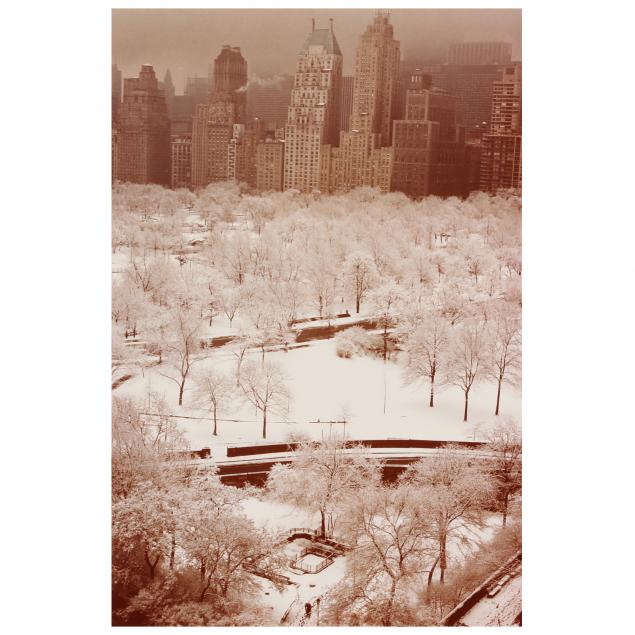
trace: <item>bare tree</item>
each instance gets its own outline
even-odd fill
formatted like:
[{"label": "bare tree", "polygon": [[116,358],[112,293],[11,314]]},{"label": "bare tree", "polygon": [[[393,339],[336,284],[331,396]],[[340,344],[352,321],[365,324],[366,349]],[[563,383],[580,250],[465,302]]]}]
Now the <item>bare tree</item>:
[{"label": "bare tree", "polygon": [[463,421],[468,421],[468,406],[470,390],[474,384],[482,375],[486,362],[486,335],[483,321],[473,318],[454,327],[450,342],[448,360],[446,367],[446,379],[447,383],[454,385],[461,389],[464,395],[464,412]]},{"label": "bare tree", "polygon": [[217,424],[219,412],[225,408],[233,392],[231,383],[225,375],[207,369],[196,377],[197,389],[197,400],[210,410],[213,418],[213,435],[218,436]]},{"label": "bare tree", "polygon": [[290,396],[285,383],[285,378],[280,368],[275,364],[267,362],[261,365],[252,362],[245,364],[240,375],[239,384],[245,399],[258,410],[262,413],[262,437],[266,440],[267,426],[267,416],[272,413],[283,417],[287,417]]},{"label": "bare tree", "polygon": [[336,438],[319,442],[308,441],[300,444],[294,454],[294,461],[289,465],[277,465],[272,468],[267,481],[267,488],[275,497],[318,512],[321,520],[321,535],[325,537],[329,533],[327,525],[333,526],[333,516],[344,504],[352,494],[358,493],[369,484],[379,484],[379,471],[358,447],[346,450],[344,443]]},{"label": "bare tree", "polygon": [[502,524],[506,526],[510,498],[522,488],[522,444],[520,427],[514,422],[509,422],[498,426],[489,432],[487,448],[492,455],[491,466],[491,472],[494,478],[497,492],[497,497],[502,515]]},{"label": "bare tree", "polygon": [[520,316],[517,311],[513,310],[510,304],[505,301],[497,304],[490,321],[491,336],[488,343],[489,361],[488,367],[489,373],[497,383],[497,393],[495,415],[499,415],[501,390],[502,385],[505,380],[516,381],[516,375],[520,368],[521,354],[520,338],[521,328]]},{"label": "bare tree", "polygon": [[407,336],[403,345],[406,353],[405,379],[409,382],[414,382],[424,378],[430,381],[429,407],[434,407],[434,400],[435,382],[444,363],[449,341],[447,323],[437,310],[432,310],[421,319],[418,326]]},{"label": "bare tree", "polygon": [[186,305],[178,305],[171,310],[172,318],[169,331],[163,348],[166,353],[166,361],[169,372],[162,372],[161,374],[175,382],[179,388],[178,399],[178,405],[182,405],[185,386],[192,366],[197,361],[194,356],[198,349],[200,344],[199,338],[200,324],[199,314]]},{"label": "bare tree", "polygon": [[347,565],[347,579],[343,582],[346,605],[340,608],[340,621],[347,621],[349,612],[362,617],[363,623],[387,626],[412,623],[408,607],[409,584],[415,581],[434,559],[434,548],[430,540],[431,529],[426,518],[420,516],[416,493],[412,491],[412,486],[406,483],[390,486],[375,485],[367,488],[351,499],[343,520],[347,542],[352,546]]},{"label": "bare tree", "polygon": [[449,541],[460,536],[462,540],[469,539],[469,535],[475,528],[484,526],[483,512],[494,497],[494,485],[485,468],[477,458],[456,447],[448,446],[433,455],[420,460],[409,468],[403,476],[403,481],[414,486],[413,493],[420,506],[419,515],[431,529],[438,548],[438,557],[429,573],[428,580],[429,585],[437,563],[440,569],[440,582],[444,583],[447,566],[447,547]]},{"label": "bare tree", "polygon": [[376,274],[375,266],[372,258],[365,253],[361,252],[356,252],[349,255],[344,264],[344,276],[350,289],[354,296],[356,305],[356,313],[359,314],[362,301],[371,287]]}]

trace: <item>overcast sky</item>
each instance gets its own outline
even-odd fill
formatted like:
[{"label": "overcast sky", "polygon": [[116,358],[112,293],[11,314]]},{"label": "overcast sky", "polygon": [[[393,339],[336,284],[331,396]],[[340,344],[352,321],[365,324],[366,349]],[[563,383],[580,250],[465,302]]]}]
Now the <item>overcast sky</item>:
[{"label": "overcast sky", "polygon": [[[236,9],[114,9],[112,15],[112,56],[125,77],[136,76],[142,63],[152,63],[160,80],[169,66],[178,95],[182,93],[186,76],[206,75],[209,62],[217,55],[223,44],[239,46],[247,62],[249,75],[265,76],[284,73],[293,73],[297,54],[311,28],[311,18],[316,17],[316,28],[329,28],[329,17],[334,17],[334,31],[344,56],[344,74],[352,74],[356,41],[375,15],[376,9]],[[398,9],[390,11],[396,37],[401,43],[402,57],[444,58],[448,43],[481,40],[507,41],[512,43],[512,59],[521,59],[521,11],[517,9],[456,9]]]}]

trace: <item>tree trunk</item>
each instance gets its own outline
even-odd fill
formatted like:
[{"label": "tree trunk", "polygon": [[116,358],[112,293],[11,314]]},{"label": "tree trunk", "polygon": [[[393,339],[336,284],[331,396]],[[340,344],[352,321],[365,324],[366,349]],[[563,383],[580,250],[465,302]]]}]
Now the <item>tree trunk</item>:
[{"label": "tree trunk", "polygon": [[217,407],[218,406],[214,405],[213,412],[214,420],[214,424],[213,435],[216,436],[217,436]]},{"label": "tree trunk", "polygon": [[182,405],[184,389],[185,381],[186,381],[185,377],[183,377],[181,382],[179,385],[179,396],[178,405],[180,406]]},{"label": "tree trunk", "polygon": [[267,415],[266,406],[263,410],[263,426],[262,431],[263,439],[266,439],[267,423]]},{"label": "tree trunk", "polygon": [[321,518],[321,537],[324,538],[326,537],[326,529],[325,512],[322,510],[320,510]]},{"label": "tree trunk", "polygon": [[499,375],[498,381],[497,392],[495,415],[498,416],[499,414],[500,399],[502,382],[502,375]]},{"label": "tree trunk", "polygon": [[439,563],[440,569],[440,583],[444,585],[445,571],[447,567],[446,548],[446,537],[444,533],[440,539]]},{"label": "tree trunk", "polygon": [[502,519],[502,523],[503,527],[506,527],[506,524],[508,512],[509,492],[506,492],[503,501]]},{"label": "tree trunk", "polygon": [[431,374],[431,381],[430,394],[429,407],[434,407],[434,382],[435,378],[436,370],[433,370]]},{"label": "tree trunk", "polygon": [[360,310],[360,299],[359,295],[356,295],[356,313],[359,314]]},{"label": "tree trunk", "polygon": [[171,539],[170,564],[169,562],[170,571],[171,570],[173,570],[174,566],[175,554],[176,540],[175,535],[173,532]]},{"label": "tree trunk", "polygon": [[391,626],[392,620],[393,609],[397,583],[396,580],[392,579],[390,593],[386,609],[386,612],[382,620],[383,626]]},{"label": "tree trunk", "polygon": [[468,394],[469,393],[465,392],[464,412],[464,416],[463,421],[466,422],[468,421]]},{"label": "tree trunk", "polygon": [[428,573],[427,584],[428,588],[432,583],[433,575],[437,565],[439,561],[439,556],[437,556],[429,572]]}]

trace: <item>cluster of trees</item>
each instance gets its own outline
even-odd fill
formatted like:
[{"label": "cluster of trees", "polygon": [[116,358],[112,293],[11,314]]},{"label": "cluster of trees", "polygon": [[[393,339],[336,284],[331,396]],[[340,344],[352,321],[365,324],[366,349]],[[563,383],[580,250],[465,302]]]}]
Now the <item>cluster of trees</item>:
[{"label": "cluster of trees", "polygon": [[[238,346],[239,366],[247,346],[259,346],[264,354],[266,345],[293,340],[292,324],[303,315],[330,319],[341,310],[372,316],[380,321],[384,360],[389,355],[390,333],[397,328],[407,357],[407,378],[428,380],[431,386],[430,403],[434,404],[434,390],[442,384],[459,386],[465,397],[465,414],[472,385],[483,378],[494,378],[499,387],[519,368],[520,260],[520,199],[513,191],[493,196],[476,192],[466,200],[428,198],[415,203],[399,193],[383,194],[365,187],[339,196],[303,195],[293,191],[262,196],[249,196],[236,185],[221,182],[195,194],[185,190],[171,191],[155,186],[116,184],[113,190],[113,250],[127,249],[127,265],[114,276],[112,307],[114,372],[123,372],[140,357],[131,353],[130,341],[138,341],[178,388],[178,403],[182,405],[186,386],[207,328],[223,315],[242,341]],[[189,237],[196,231],[203,245],[183,251]],[[199,215],[186,224],[190,207]]]},{"label": "cluster of trees", "polygon": [[[487,512],[500,511],[506,526],[511,498],[521,490],[521,441],[518,427],[506,423],[491,433],[490,441],[479,455],[450,445],[414,464],[393,483],[382,482],[381,467],[367,458],[361,447],[346,449],[341,442],[304,443],[297,451],[297,458],[291,465],[273,467],[266,485],[271,496],[297,505],[319,514],[322,534],[335,535],[350,546],[345,578],[323,598],[323,623],[335,625],[429,625],[439,622],[439,597],[450,597],[443,591],[449,566],[448,548],[452,544],[460,548],[479,544],[478,529],[484,527]],[[453,579],[453,594],[457,592]]]},{"label": "cluster of trees", "polygon": [[[478,454],[449,446],[411,466],[395,483],[384,482],[381,467],[359,447],[347,447],[339,440],[301,443],[293,463],[272,467],[265,494],[317,514],[322,535],[340,538],[349,545],[346,577],[323,598],[323,623],[385,625],[436,623],[452,597],[470,590],[455,571],[451,593],[443,590],[450,565],[449,546],[475,544],[488,512],[499,511],[506,526],[511,503],[521,488],[521,441],[518,429],[510,423],[493,431],[488,445]],[[178,452],[185,445],[167,416],[150,419],[141,415],[145,407],[131,399],[114,398],[112,463],[113,623],[124,625],[263,625],[268,619],[258,600],[257,574],[275,579],[288,565],[279,538],[256,526],[241,510],[240,501],[254,492],[223,486],[212,472],[199,470]],[[167,408],[157,395],[150,395],[151,405],[159,414]]]},{"label": "cluster of trees", "polygon": [[141,406],[133,401],[115,398],[113,402],[113,461],[112,548],[113,623],[119,625],[223,625],[262,624],[266,617],[254,596],[260,589],[252,571],[274,576],[285,568],[285,561],[276,537],[259,528],[240,511],[239,502],[250,492],[223,486],[211,472],[199,472],[180,457],[174,450],[184,447],[176,429],[161,421],[148,422],[141,414]]}]

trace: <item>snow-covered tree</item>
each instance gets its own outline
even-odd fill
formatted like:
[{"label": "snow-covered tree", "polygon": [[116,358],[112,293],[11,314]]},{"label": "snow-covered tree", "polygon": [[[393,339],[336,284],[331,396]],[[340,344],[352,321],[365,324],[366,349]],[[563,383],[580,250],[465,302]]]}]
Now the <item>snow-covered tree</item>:
[{"label": "snow-covered tree", "polygon": [[278,365],[268,362],[261,364],[250,362],[243,365],[238,382],[245,400],[253,406],[262,414],[262,437],[266,440],[267,428],[267,418],[269,414],[286,417],[288,412],[290,395],[285,383],[286,379]]},{"label": "snow-covered tree", "polygon": [[428,582],[432,582],[432,575],[437,563],[440,569],[440,583],[444,582],[448,562],[447,553],[448,542],[455,540],[468,541],[475,539],[473,532],[475,528],[484,526],[483,512],[492,501],[494,496],[494,484],[483,463],[460,448],[448,446],[436,452],[433,456],[422,459],[409,468],[401,479],[413,487],[411,495],[414,504],[419,506],[418,514],[437,543],[437,558],[429,574]]},{"label": "snow-covered tree", "polygon": [[355,300],[355,307],[356,313],[360,313],[361,304],[368,292],[372,287],[377,276],[376,268],[372,258],[367,253],[357,251],[351,254],[346,259],[343,266],[343,275],[347,288],[351,293]]},{"label": "snow-covered tree", "polygon": [[360,448],[347,449],[341,440],[333,439],[320,442],[309,441],[301,443],[294,453],[293,463],[286,465],[275,465],[270,472],[267,482],[267,488],[274,497],[320,513],[320,532],[323,537],[332,532],[334,516],[351,496],[358,494],[366,487],[373,484],[378,485],[380,477],[379,471]]},{"label": "snow-covered tree", "polygon": [[481,379],[487,368],[487,358],[488,340],[484,321],[474,318],[455,326],[451,331],[449,348],[445,370],[445,382],[460,388],[464,395],[464,412],[463,421],[468,421],[468,412],[469,394],[472,387],[477,380]]},{"label": "snow-covered tree", "polygon": [[444,367],[449,341],[448,327],[447,322],[441,315],[438,310],[433,309],[422,316],[414,328],[404,339],[403,346],[405,353],[405,378],[407,382],[412,383],[425,379],[430,381],[429,407],[434,407],[435,386],[438,382],[438,378],[443,376],[440,372]]},{"label": "snow-covered tree", "polygon": [[218,433],[217,423],[218,421],[218,415],[227,408],[231,401],[234,391],[234,386],[227,376],[212,370],[206,370],[199,373],[196,377],[197,390],[196,393],[197,402],[210,411],[213,419],[213,435],[217,437]]}]

